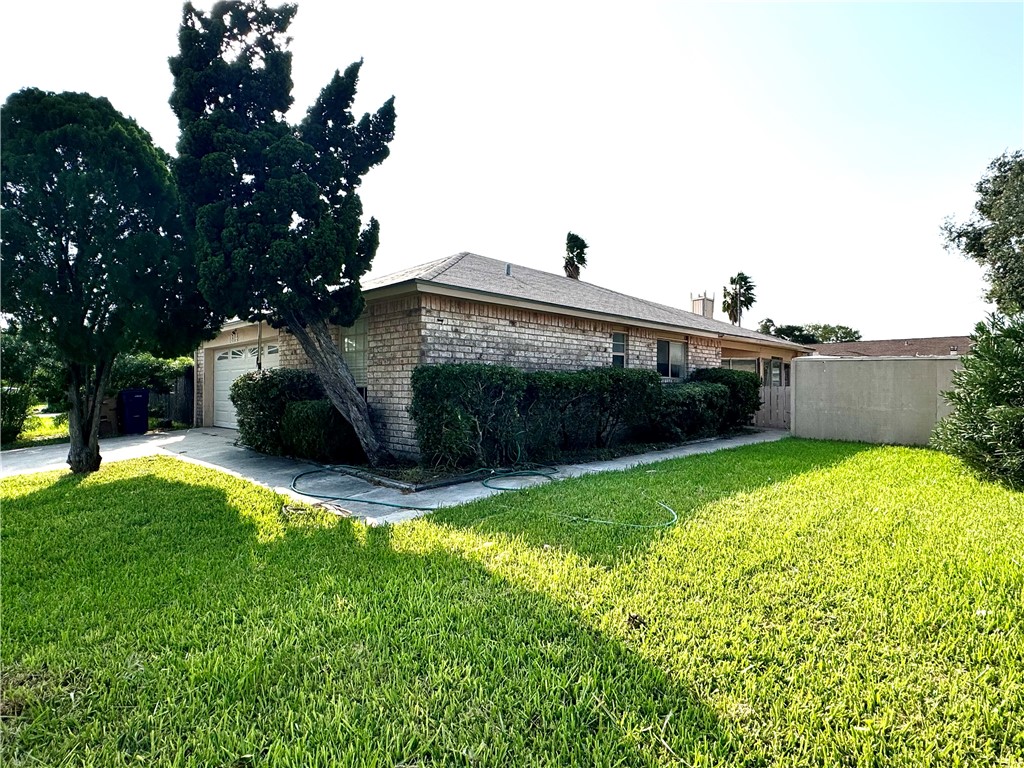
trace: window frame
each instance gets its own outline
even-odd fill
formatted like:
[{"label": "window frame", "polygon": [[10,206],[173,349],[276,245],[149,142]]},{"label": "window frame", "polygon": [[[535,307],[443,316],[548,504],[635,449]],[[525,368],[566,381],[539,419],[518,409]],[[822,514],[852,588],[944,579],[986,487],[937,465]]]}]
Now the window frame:
[{"label": "window frame", "polygon": [[615,368],[626,368],[628,359],[629,334],[626,332],[613,332],[611,335],[612,340],[611,347],[611,365]]},{"label": "window frame", "polygon": [[[656,339],[656,370],[663,380],[680,381],[687,377],[689,366],[689,345],[687,340]],[[675,365],[673,361],[673,348],[678,348],[680,360]],[[663,364],[662,360],[662,345],[665,345],[667,355]],[[678,369],[678,375],[673,375],[674,364]]]},{"label": "window frame", "polygon": [[355,320],[351,326],[341,327],[338,339],[339,349],[352,375],[358,389],[362,389],[364,398],[368,375],[368,327],[367,318],[365,314]]}]

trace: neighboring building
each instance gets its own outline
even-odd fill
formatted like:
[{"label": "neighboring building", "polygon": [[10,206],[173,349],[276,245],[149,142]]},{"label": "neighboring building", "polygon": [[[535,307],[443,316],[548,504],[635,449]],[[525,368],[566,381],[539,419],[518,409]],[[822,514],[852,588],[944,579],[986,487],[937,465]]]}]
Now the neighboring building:
[{"label": "neighboring building", "polygon": [[[416,365],[458,362],[505,364],[528,370],[571,370],[608,365],[656,370],[667,380],[685,378],[694,368],[722,366],[755,371],[769,384],[784,385],[792,357],[810,352],[807,347],[712,319],[713,302],[704,296],[694,300],[695,313],[632,297],[581,281],[472,254],[463,253],[362,283],[367,308],[352,327],[336,329],[338,343],[357,383],[365,395],[381,441],[396,455],[417,455],[413,424],[407,412],[412,397],[410,377]],[[231,383],[243,372],[254,369],[260,345],[264,367],[312,368],[297,341],[287,332],[243,322],[232,322],[196,353],[196,425],[237,426],[228,394]]]},{"label": "neighboring building", "polygon": [[938,337],[848,342],[825,343],[808,345],[813,351],[815,355],[845,357],[874,357],[879,356],[912,357],[964,355],[970,351],[971,343],[970,336],[951,336],[949,337]]}]

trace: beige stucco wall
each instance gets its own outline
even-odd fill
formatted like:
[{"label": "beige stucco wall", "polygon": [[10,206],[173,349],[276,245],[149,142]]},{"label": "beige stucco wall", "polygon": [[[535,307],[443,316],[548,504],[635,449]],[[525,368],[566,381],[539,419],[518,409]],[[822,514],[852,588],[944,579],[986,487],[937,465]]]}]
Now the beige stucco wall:
[{"label": "beige stucco wall", "polygon": [[857,441],[885,444],[926,445],[937,421],[950,412],[941,392],[952,388],[952,372],[961,367],[960,358],[953,356],[912,358],[888,357],[833,358],[812,356],[796,358],[793,362],[791,431],[795,437]]}]

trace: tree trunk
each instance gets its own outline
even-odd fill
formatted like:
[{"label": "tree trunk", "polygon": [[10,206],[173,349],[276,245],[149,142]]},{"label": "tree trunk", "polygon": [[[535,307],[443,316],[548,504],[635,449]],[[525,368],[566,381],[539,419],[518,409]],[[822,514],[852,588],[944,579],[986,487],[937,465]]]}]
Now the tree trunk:
[{"label": "tree trunk", "polygon": [[369,412],[366,402],[359,393],[353,377],[345,362],[338,345],[331,336],[326,321],[316,321],[305,326],[294,316],[285,315],[288,329],[296,338],[311,362],[315,373],[320,381],[329,400],[336,409],[351,425],[370,464],[377,467],[387,456],[387,452],[380,443],[370,423]]},{"label": "tree trunk", "polygon": [[90,366],[78,364],[69,364],[69,380],[68,393],[70,406],[69,419],[69,429],[70,447],[67,461],[73,473],[82,474],[98,470],[101,462],[98,441],[100,412],[113,360],[100,362],[93,373]]}]

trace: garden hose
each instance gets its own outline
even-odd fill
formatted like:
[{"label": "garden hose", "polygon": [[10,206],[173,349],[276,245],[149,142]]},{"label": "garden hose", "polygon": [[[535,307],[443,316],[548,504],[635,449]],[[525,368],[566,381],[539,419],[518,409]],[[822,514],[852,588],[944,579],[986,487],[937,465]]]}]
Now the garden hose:
[{"label": "garden hose", "polygon": [[[344,473],[348,467],[344,465],[335,465],[303,471],[295,475],[290,482],[289,490],[304,496],[318,499],[322,501],[349,502],[399,509],[428,512],[438,511],[439,507],[424,507],[352,497],[324,495],[300,490],[297,486],[297,481],[304,476],[325,472],[335,472]],[[496,487],[490,483],[503,479],[521,477],[540,477],[552,481],[559,471],[556,467],[540,465],[534,469],[514,469],[510,470],[490,469],[478,470],[490,472],[489,476],[479,482],[488,489],[502,491],[515,489]],[[638,524],[550,512],[552,516],[576,522],[606,525],[642,530],[651,530],[672,527],[678,520],[678,514],[664,502],[655,502],[670,513],[671,519],[665,522],[650,524]]]}]

